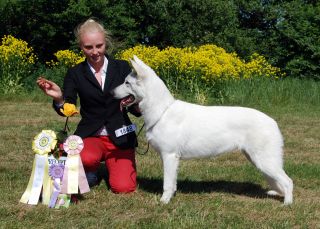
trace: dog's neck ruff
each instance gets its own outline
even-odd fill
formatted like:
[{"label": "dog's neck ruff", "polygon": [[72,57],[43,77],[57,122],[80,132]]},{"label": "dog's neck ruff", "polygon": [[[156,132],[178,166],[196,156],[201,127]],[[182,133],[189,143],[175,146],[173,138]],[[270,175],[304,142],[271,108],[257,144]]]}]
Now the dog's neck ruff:
[{"label": "dog's neck ruff", "polygon": [[150,130],[151,129],[159,122],[161,118],[165,113],[171,106],[176,100],[175,99],[164,109],[156,120],[157,121],[155,121],[150,125],[146,126],[146,131]]}]

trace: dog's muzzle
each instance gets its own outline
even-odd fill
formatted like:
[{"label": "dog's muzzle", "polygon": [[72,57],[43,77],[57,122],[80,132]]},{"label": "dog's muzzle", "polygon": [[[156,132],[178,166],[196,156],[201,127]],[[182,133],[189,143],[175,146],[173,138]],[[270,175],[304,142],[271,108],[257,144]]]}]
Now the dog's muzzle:
[{"label": "dog's muzzle", "polygon": [[122,111],[124,107],[128,107],[132,105],[132,103],[133,105],[135,101],[135,97],[132,95],[130,95],[126,97],[121,100],[120,105],[120,110]]}]

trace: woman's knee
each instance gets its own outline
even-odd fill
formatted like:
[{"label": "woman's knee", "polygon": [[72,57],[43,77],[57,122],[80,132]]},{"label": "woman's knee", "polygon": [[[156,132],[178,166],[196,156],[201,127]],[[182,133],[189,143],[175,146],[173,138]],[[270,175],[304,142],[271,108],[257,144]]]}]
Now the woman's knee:
[{"label": "woman's knee", "polygon": [[136,189],[136,187],[134,186],[116,186],[112,187],[111,185],[111,190],[112,192],[117,194],[126,193],[130,193],[135,191]]},{"label": "woman's knee", "polygon": [[131,176],[130,179],[124,180],[126,179],[121,179],[113,180],[109,179],[109,183],[111,191],[115,193],[128,193],[133,192],[135,191],[137,186],[136,181],[136,176],[134,175],[135,176]]}]

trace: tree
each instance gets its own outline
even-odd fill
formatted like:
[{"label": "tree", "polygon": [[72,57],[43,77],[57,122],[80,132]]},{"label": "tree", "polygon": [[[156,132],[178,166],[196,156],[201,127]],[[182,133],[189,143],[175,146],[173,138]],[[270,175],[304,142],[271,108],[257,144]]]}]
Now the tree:
[{"label": "tree", "polygon": [[230,52],[234,51],[241,57],[246,59],[255,52],[265,56],[272,64],[282,68],[291,76],[320,79],[319,63],[320,35],[320,2],[313,0],[161,0],[98,0],[94,1],[84,0],[36,0],[30,1],[10,1],[1,5],[0,36],[9,34],[26,41],[33,47],[40,58],[43,62],[53,58],[52,54],[60,49],[77,48],[74,37],[73,30],[77,24],[91,17],[97,17],[113,35],[115,39],[115,51],[135,45],[139,43],[156,46],[162,48],[169,46],[181,47],[211,43],[220,46]]},{"label": "tree", "polygon": [[62,11],[67,1],[56,0],[50,1],[50,5],[47,0],[35,0],[33,1],[9,1],[3,8],[1,13],[2,17],[1,26],[1,36],[9,34],[26,41],[32,46],[41,59],[47,59],[47,57],[52,55],[58,45],[63,49],[68,47],[68,42],[70,38],[70,35],[63,32],[66,25],[61,24],[57,19],[57,13]]},{"label": "tree", "polygon": [[239,18],[241,28],[247,31],[251,31],[252,35],[256,40],[255,48],[257,52],[264,55],[274,64],[286,71],[290,76],[307,78],[320,79],[319,66],[320,68],[320,30],[319,26],[320,22],[320,3],[316,1],[304,0],[284,0],[280,1],[272,0],[250,1],[238,0]]},{"label": "tree", "polygon": [[1,10],[2,19],[0,22],[0,36],[9,34],[26,41],[30,44],[43,62],[52,59],[55,52],[62,49],[77,48],[73,32],[75,27],[81,22],[91,17],[98,18],[112,33],[117,38],[116,47],[126,47],[137,42],[137,36],[138,32],[136,28],[136,23],[133,19],[132,12],[128,6],[130,2],[125,0],[113,1],[98,0],[94,1],[82,0],[77,1],[73,0],[34,0],[32,1],[9,1]]},{"label": "tree", "polygon": [[283,5],[283,19],[278,23],[276,28],[279,33],[278,40],[284,40],[286,41],[285,45],[287,52],[276,53],[278,58],[278,62],[282,64],[285,70],[291,75],[298,77],[320,79],[320,26],[320,3],[314,4],[312,3],[304,4],[299,0],[295,0]]},{"label": "tree", "polygon": [[232,49],[232,45],[228,44],[228,40],[224,35],[226,30],[232,28],[236,28],[237,22],[236,13],[236,9],[231,1],[203,0],[191,0],[187,1],[181,0],[165,0],[159,1],[143,0],[139,6],[141,14],[143,12],[140,23],[140,29],[143,36],[141,41],[147,44],[154,45],[161,47],[172,45],[180,47],[190,45],[197,45],[205,43],[215,43],[219,45],[228,46]]}]

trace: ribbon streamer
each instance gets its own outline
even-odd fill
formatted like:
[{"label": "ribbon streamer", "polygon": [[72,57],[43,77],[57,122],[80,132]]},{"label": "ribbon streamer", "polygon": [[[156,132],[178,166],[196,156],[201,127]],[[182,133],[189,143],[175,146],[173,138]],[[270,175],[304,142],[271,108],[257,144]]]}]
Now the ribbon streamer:
[{"label": "ribbon streamer", "polygon": [[[47,155],[40,155],[36,154],[34,159],[32,171],[26,191],[25,191],[20,200],[20,202],[27,204],[33,205],[37,205],[40,195],[44,181],[50,180],[49,179],[48,175],[45,171],[47,170],[48,166]],[[48,184],[48,181],[44,183]]]},{"label": "ribbon streamer", "polygon": [[37,205],[42,190],[43,203],[47,205],[49,203],[51,192],[51,187],[52,183],[48,174],[48,153],[52,151],[55,147],[57,142],[55,133],[50,130],[42,130],[42,132],[37,135],[34,139],[32,144],[32,148],[35,153],[35,156],[32,169],[31,175],[26,189],[20,200],[20,202],[27,204],[33,205]]},{"label": "ribbon streamer", "polygon": [[64,151],[68,154],[65,166],[62,183],[61,189],[61,193],[66,194],[77,194],[80,189],[80,193],[85,193],[90,191],[90,190],[85,174],[82,162],[80,157],[80,153],[84,146],[82,139],[78,136],[74,135],[70,135],[66,140],[63,145]]},{"label": "ribbon streamer", "polygon": [[64,165],[62,164],[52,164],[49,169],[49,174],[50,176],[53,180],[53,190],[49,204],[48,208],[54,208],[56,204],[58,197],[61,191],[60,183],[63,176],[64,169]]}]

